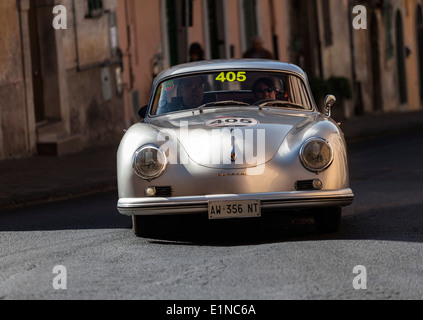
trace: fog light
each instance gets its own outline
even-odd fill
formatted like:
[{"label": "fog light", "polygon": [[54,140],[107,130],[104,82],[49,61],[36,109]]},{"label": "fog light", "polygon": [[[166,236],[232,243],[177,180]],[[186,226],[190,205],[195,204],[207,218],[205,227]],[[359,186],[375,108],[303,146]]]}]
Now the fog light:
[{"label": "fog light", "polygon": [[147,197],[152,197],[156,196],[156,188],[154,187],[150,187],[146,189],[145,192],[145,193]]},{"label": "fog light", "polygon": [[323,184],[321,180],[317,179],[316,179],[314,180],[313,181],[313,188],[316,190],[321,190],[323,186]]}]

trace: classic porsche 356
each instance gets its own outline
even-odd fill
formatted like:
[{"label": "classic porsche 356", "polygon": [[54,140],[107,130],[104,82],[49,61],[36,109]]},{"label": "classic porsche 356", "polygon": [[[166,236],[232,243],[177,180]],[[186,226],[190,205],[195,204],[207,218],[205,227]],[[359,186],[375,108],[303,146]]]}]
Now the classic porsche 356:
[{"label": "classic porsche 356", "polygon": [[340,226],[342,208],[353,203],[354,195],[349,186],[349,175],[346,142],[340,127],[330,116],[331,107],[336,101],[335,96],[327,95],[322,111],[316,105],[305,73],[297,66],[276,61],[244,59],[205,61],[176,66],[161,73],[154,81],[149,105],[140,110],[142,121],[129,128],[122,139],[117,156],[118,191],[119,195],[118,209],[121,214],[132,216],[134,234],[141,237],[152,227],[157,216],[198,214],[207,219],[258,219],[270,211],[282,214],[288,210],[306,210],[312,213],[318,229],[324,232],[337,232]]}]

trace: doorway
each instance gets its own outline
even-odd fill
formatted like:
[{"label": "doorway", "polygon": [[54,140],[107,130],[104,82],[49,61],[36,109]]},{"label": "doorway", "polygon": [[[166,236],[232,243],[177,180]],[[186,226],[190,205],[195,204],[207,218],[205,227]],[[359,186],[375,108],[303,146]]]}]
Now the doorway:
[{"label": "doorway", "polygon": [[398,83],[399,99],[399,103],[403,104],[407,103],[407,84],[406,77],[405,58],[404,39],[403,28],[403,24],[401,15],[400,11],[397,11],[396,18],[396,41],[397,63]]},{"label": "doorway", "polygon": [[373,111],[382,111],[383,109],[382,89],[381,82],[380,60],[379,39],[379,34],[377,17],[375,13],[372,13],[370,24],[370,45],[371,55],[370,53],[371,60],[372,90],[373,88],[372,97]]},{"label": "doorway", "polygon": [[[172,66],[188,62],[188,31],[191,21],[190,11],[192,14],[192,0],[166,0],[166,8],[168,25],[167,26],[169,46],[169,53],[170,65]],[[185,15],[188,10],[188,17]]]},{"label": "doorway", "polygon": [[220,59],[227,58],[226,49],[226,44],[225,27],[226,29],[225,15],[224,0],[207,0],[208,12],[209,33],[210,45],[210,51],[211,59]]},{"label": "doorway", "polygon": [[36,123],[40,123],[47,119],[46,118],[44,103],[44,93],[43,83],[41,62],[38,26],[37,11],[36,0],[30,0],[29,19],[30,44],[31,50],[32,74],[33,89],[34,105],[35,117]]},{"label": "doorway", "polygon": [[243,0],[242,3],[243,16],[244,36],[244,42],[246,45],[245,51],[249,49],[251,45],[252,39],[259,34],[257,16],[257,0]]},{"label": "doorway", "polygon": [[417,38],[418,62],[419,78],[419,82],[420,100],[421,108],[423,108],[423,13],[422,8],[419,4],[417,7],[416,18],[416,32]]},{"label": "doorway", "polygon": [[292,50],[291,57],[292,62],[304,70],[308,75],[310,79],[323,79],[323,66],[322,62],[319,23],[317,12],[318,12],[318,5],[317,0],[291,0],[290,5],[290,15],[292,18],[290,23],[290,27],[292,31],[291,40],[291,46]]}]

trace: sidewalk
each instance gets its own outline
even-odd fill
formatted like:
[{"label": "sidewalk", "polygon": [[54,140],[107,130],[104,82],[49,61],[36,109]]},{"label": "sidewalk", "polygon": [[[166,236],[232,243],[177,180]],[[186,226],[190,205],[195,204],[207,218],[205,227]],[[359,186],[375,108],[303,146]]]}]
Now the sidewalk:
[{"label": "sidewalk", "polygon": [[60,157],[38,156],[22,159],[0,161],[0,211],[16,207],[79,197],[108,191],[117,190],[116,157],[118,145],[109,145],[85,150],[81,153]]},{"label": "sidewalk", "polygon": [[345,121],[341,121],[341,127],[344,132],[347,142],[351,142],[358,141],[362,139],[367,139],[381,135],[394,134],[416,130],[423,130],[423,110],[419,111],[407,112],[399,112],[379,114],[380,115],[371,114],[353,117]]},{"label": "sidewalk", "polygon": [[[24,159],[0,161],[0,211],[22,206],[80,197],[87,195],[110,191],[117,191],[116,160],[118,145],[110,145],[85,150],[78,154],[60,157],[35,156]],[[416,112],[382,114],[380,115],[368,115],[352,118],[342,122],[341,126],[349,143],[380,135],[393,134],[405,131],[418,130],[423,130],[423,111]]]}]

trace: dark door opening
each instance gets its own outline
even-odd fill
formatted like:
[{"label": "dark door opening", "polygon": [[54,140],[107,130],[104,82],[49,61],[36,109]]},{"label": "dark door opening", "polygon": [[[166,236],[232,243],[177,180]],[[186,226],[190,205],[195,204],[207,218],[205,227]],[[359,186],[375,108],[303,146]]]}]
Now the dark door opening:
[{"label": "dark door opening", "polygon": [[419,82],[420,100],[421,108],[423,108],[423,15],[422,8],[419,4],[417,7],[416,18],[416,29],[418,54],[418,58],[419,78]]},{"label": "dark door opening", "polygon": [[34,102],[35,116],[36,123],[39,123],[45,120],[45,116],[43,86],[42,70],[41,65],[40,51],[38,29],[37,13],[36,4],[36,0],[30,0],[29,21],[31,55],[32,69],[33,91]]},{"label": "dark door opening", "polygon": [[398,79],[399,99],[401,104],[407,103],[407,83],[406,79],[405,56],[404,38],[403,29],[403,24],[401,14],[399,10],[396,15],[396,37],[397,67]]},{"label": "dark door opening", "polygon": [[226,47],[225,32],[224,9],[224,5],[222,0],[208,0],[208,13],[209,31],[210,43],[211,59],[221,59],[226,58]]},{"label": "dark door opening", "polygon": [[379,34],[376,15],[373,13],[371,18],[370,25],[370,40],[371,60],[372,88],[373,92],[372,97],[373,111],[379,111],[383,110],[382,88],[381,83],[380,60],[380,54],[378,42]]},{"label": "dark door opening", "polygon": [[317,1],[301,0],[292,0],[290,3],[291,28],[292,32],[291,45],[292,49],[291,58],[293,63],[301,67],[308,75],[310,79],[319,78],[323,78],[323,68],[321,56],[321,45],[319,33],[319,23],[317,13]]},{"label": "dark door opening", "polygon": [[244,30],[244,38],[246,45],[247,51],[251,47],[251,43],[254,37],[258,35],[257,9],[257,0],[243,0],[243,8]]},{"label": "dark door opening", "polygon": [[190,24],[186,24],[187,19],[186,16],[186,0],[167,0],[166,2],[167,18],[168,24],[167,28],[169,40],[169,50],[170,62],[171,66],[187,62],[188,56],[188,47],[187,32]]}]

